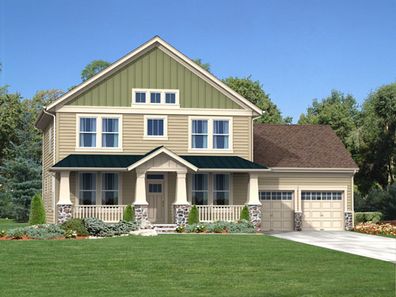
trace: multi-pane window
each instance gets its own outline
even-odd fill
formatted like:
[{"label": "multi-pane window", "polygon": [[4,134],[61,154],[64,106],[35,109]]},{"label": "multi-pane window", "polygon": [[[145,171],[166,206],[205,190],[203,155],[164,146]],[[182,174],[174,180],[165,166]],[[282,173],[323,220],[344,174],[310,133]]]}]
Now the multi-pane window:
[{"label": "multi-pane window", "polygon": [[116,118],[103,118],[102,121],[102,147],[118,147],[119,145],[119,120]]},{"label": "multi-pane window", "polygon": [[79,190],[79,204],[82,205],[95,205],[96,203],[96,174],[94,173],[80,173],[79,178],[80,189]]},{"label": "multi-pane window", "polygon": [[102,205],[116,205],[118,204],[119,194],[119,190],[118,181],[119,177],[117,173],[103,173],[102,176]]},{"label": "multi-pane window", "polygon": [[192,133],[191,138],[192,136],[192,142],[191,144],[193,149],[203,149],[208,148],[208,121],[206,120],[192,120]]},{"label": "multi-pane window", "polygon": [[165,103],[168,104],[175,104],[176,102],[176,93],[165,93]]},{"label": "multi-pane window", "polygon": [[162,184],[156,183],[149,183],[149,193],[162,193]]},{"label": "multi-pane window", "polygon": [[135,95],[135,102],[138,103],[146,103],[146,93],[144,92],[136,92]]},{"label": "multi-pane window", "polygon": [[216,149],[228,149],[229,147],[229,121],[227,120],[214,120],[213,123],[213,148]]},{"label": "multi-pane window", "polygon": [[304,191],[302,192],[301,193],[301,199],[304,200],[342,200],[342,192],[340,191]]},{"label": "multi-pane window", "polygon": [[164,136],[164,119],[147,119],[147,136]]},{"label": "multi-pane window", "polygon": [[213,204],[216,205],[228,205],[229,203],[229,191],[230,193],[229,184],[229,175],[227,174],[214,174],[213,177]]},{"label": "multi-pane window", "polygon": [[206,174],[196,174],[192,175],[192,203],[196,205],[207,205],[208,203],[208,175]]},{"label": "multi-pane window", "polygon": [[96,147],[96,118],[85,118],[81,117],[80,119],[79,134],[79,146],[82,147]]},{"label": "multi-pane window", "polygon": [[260,191],[259,194],[260,199],[263,200],[292,200],[293,194],[293,192],[291,191]]},{"label": "multi-pane window", "polygon": [[161,93],[157,92],[151,92],[150,95],[150,103],[161,103]]}]

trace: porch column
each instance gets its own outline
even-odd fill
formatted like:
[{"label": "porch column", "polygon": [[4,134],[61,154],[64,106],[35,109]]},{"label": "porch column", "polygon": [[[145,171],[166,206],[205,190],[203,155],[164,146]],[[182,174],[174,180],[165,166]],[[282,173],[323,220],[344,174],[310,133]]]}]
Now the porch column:
[{"label": "porch column", "polygon": [[135,220],[140,223],[144,223],[148,221],[148,203],[146,199],[146,183],[145,174],[147,174],[143,171],[136,171],[136,176],[135,197],[135,201],[133,202],[135,214]]},{"label": "porch column", "polygon": [[178,225],[182,225],[187,224],[188,216],[190,209],[190,205],[187,199],[187,191],[186,176],[187,172],[183,171],[178,171],[177,173],[176,184],[176,196],[174,204],[174,213],[175,223]]},{"label": "porch column", "polygon": [[57,220],[59,224],[63,223],[68,220],[72,218],[72,203],[70,199],[70,171],[61,171],[60,174],[59,198],[57,205],[58,213],[58,218]]},{"label": "porch column", "polygon": [[256,230],[260,231],[261,223],[261,203],[259,199],[258,177],[258,175],[254,173],[250,173],[249,176],[249,184],[248,199],[246,204],[249,210],[249,214],[251,223],[255,226]]}]

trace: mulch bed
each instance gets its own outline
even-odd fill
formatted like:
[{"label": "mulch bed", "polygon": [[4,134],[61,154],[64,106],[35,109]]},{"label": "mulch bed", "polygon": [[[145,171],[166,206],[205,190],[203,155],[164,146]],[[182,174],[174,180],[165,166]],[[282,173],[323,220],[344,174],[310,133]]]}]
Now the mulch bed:
[{"label": "mulch bed", "polygon": [[75,238],[69,238],[61,237],[49,239],[34,239],[30,238],[27,236],[23,236],[23,237],[19,239],[15,239],[10,237],[0,237],[0,241],[6,241],[15,240],[22,241],[39,240],[71,240],[69,239],[76,240],[81,240],[86,239],[90,236],[78,236]]}]

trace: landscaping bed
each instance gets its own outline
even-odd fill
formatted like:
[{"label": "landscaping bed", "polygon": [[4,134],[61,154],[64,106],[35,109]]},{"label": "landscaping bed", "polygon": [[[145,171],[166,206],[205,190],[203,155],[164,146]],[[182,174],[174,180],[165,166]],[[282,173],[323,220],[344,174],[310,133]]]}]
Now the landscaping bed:
[{"label": "landscaping bed", "polygon": [[368,222],[364,222],[366,223],[360,223],[355,226],[353,230],[354,231],[367,234],[375,235],[379,235],[392,237],[396,237],[396,225],[389,223],[384,222],[378,223]]}]

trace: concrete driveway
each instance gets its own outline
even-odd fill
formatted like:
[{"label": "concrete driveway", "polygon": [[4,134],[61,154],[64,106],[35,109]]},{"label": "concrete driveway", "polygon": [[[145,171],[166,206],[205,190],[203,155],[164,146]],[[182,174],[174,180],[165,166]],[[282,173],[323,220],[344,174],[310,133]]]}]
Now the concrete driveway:
[{"label": "concrete driveway", "polygon": [[385,261],[396,263],[396,239],[384,237],[344,231],[302,231],[298,232],[271,233],[270,235],[276,237],[289,240],[335,250]]}]

